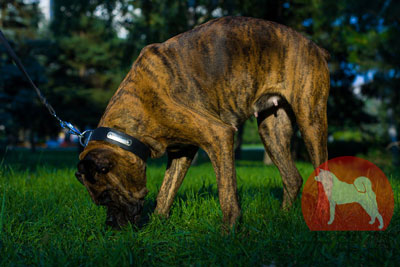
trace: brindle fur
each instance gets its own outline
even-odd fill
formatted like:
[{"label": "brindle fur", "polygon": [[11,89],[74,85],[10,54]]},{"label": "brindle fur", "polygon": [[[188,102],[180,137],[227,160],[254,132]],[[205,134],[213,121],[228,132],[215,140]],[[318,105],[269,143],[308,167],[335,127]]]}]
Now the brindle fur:
[{"label": "brindle fur", "polygon": [[[290,150],[290,141],[293,133],[292,122],[297,122],[314,166],[318,166],[327,160],[327,100],[329,92],[329,73],[327,63],[328,54],[312,42],[290,28],[271,22],[252,18],[226,17],[211,21],[170,39],[163,43],[149,45],[144,48],[110,102],[98,126],[115,128],[139,139],[149,147],[154,159],[168,152],[168,164],[164,179],[157,197],[156,213],[167,216],[175,195],[199,146],[209,155],[216,174],[220,203],[223,214],[223,221],[232,226],[240,215],[234,163],[234,129],[255,113],[258,114],[259,133],[266,149],[282,176],[284,188],[283,208],[290,207],[302,184],[302,179],[294,163]],[[133,206],[144,198],[146,191],[145,163],[133,154],[111,144],[99,141],[91,141],[80,156],[81,166],[77,175],[83,181],[95,203],[101,204],[101,194],[106,190],[111,193],[111,200],[103,205],[111,207],[110,216],[120,225],[132,220],[126,207]],[[88,172],[84,163],[91,160],[101,168],[101,162],[106,161],[111,166],[106,170]],[[279,96],[279,106],[271,105],[271,96]]]}]

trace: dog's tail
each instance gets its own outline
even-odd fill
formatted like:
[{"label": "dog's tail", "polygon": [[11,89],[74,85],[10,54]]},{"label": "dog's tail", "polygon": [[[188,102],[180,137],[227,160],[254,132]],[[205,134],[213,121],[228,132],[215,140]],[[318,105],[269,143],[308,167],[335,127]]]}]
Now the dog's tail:
[{"label": "dog's tail", "polygon": [[359,193],[364,193],[369,194],[371,191],[373,194],[371,182],[367,177],[362,176],[357,178],[356,178],[353,184],[356,189]]}]

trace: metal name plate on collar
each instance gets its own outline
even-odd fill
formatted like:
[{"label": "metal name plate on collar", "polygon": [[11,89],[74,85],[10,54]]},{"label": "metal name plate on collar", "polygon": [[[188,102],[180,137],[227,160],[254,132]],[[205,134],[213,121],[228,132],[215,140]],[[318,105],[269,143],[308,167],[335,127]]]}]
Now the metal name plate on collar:
[{"label": "metal name plate on collar", "polygon": [[104,141],[118,146],[121,148],[133,153],[137,156],[141,158],[145,162],[150,154],[150,149],[143,143],[137,139],[131,136],[117,130],[111,128],[105,127],[99,127],[98,129],[85,131],[81,136],[80,141],[83,146],[85,146],[91,141]]},{"label": "metal name plate on collar", "polygon": [[107,134],[107,138],[108,138],[117,142],[121,143],[125,145],[130,146],[132,145],[132,141],[131,139],[127,139],[113,132],[108,132]]}]

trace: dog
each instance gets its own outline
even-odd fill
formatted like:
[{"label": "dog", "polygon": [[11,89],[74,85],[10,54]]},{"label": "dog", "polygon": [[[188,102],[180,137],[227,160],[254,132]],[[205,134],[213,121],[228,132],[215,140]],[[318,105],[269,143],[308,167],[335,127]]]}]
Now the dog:
[{"label": "dog", "polygon": [[224,225],[233,226],[239,218],[241,211],[237,195],[237,187],[234,160],[234,137],[237,127],[253,115],[257,117],[259,133],[266,150],[282,176],[284,189],[282,207],[286,209],[290,207],[302,184],[302,179],[294,163],[290,149],[290,144],[293,133],[292,123],[297,122],[314,166],[318,166],[327,160],[327,101],[330,83],[327,61],[330,54],[299,33],[286,26],[264,20],[244,17],[224,17],[207,22],[162,43],[148,45],[143,49],[109,103],[92,137],[81,154],[76,177],[87,189],[94,203],[107,207],[107,224],[117,228],[126,224],[138,222],[146,193],[146,157],[158,158],[167,153],[168,161],[164,179],[157,197],[156,214],[167,217],[173,200],[199,147],[207,153],[215,171]]},{"label": "dog", "polygon": [[349,184],[341,181],[332,172],[320,169],[320,173],[315,177],[315,180],[322,183],[326,195],[329,201],[330,207],[330,218],[328,222],[328,226],[333,223],[335,216],[335,209],[336,205],[351,203],[359,203],[371,218],[368,224],[374,224],[375,220],[377,219],[379,223],[378,229],[382,229],[384,225],[382,217],[378,210],[378,207],[375,194],[371,186],[371,181],[366,177],[362,176],[355,179],[353,184]]}]

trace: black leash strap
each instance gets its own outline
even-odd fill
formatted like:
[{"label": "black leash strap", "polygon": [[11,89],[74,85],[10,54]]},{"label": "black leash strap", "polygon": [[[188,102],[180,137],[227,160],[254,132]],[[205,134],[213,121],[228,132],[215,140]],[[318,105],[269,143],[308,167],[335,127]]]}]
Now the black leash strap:
[{"label": "black leash strap", "polygon": [[137,139],[131,136],[116,130],[110,128],[104,127],[100,127],[94,130],[87,130],[82,133],[71,124],[71,123],[63,121],[57,116],[55,111],[51,105],[47,102],[46,98],[42,95],[40,90],[33,82],[19,59],[11,47],[0,29],[0,40],[3,44],[5,46],[6,50],[9,55],[28,81],[30,85],[34,88],[41,102],[45,105],[52,116],[56,118],[59,122],[62,128],[69,129],[70,133],[78,136],[80,144],[85,147],[89,141],[94,140],[101,141],[105,141],[109,143],[117,145],[122,148],[133,153],[139,157],[145,162],[150,154],[150,149],[143,143]]},{"label": "black leash strap", "polygon": [[36,92],[39,98],[42,103],[48,110],[50,114],[58,120],[62,128],[66,128],[69,129],[70,133],[74,134],[75,135],[82,136],[82,133],[77,129],[70,123],[63,121],[57,116],[55,111],[53,107],[48,103],[46,99],[42,94],[38,87],[34,84],[18,57],[14,52],[1,30],[0,31],[0,40],[3,44],[6,49],[7,52],[22,73]]},{"label": "black leash strap", "polygon": [[33,82],[19,59],[10,46],[6,39],[1,30],[0,31],[0,39],[7,51],[7,52],[13,60],[17,66],[24,75],[25,77],[36,92],[40,100],[47,108],[52,116],[57,117],[55,111],[51,105],[47,102],[46,98],[42,95],[40,91]]}]

